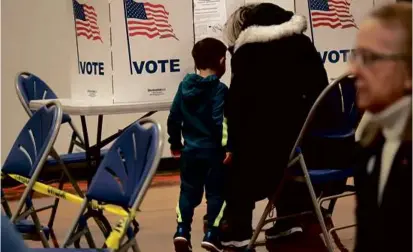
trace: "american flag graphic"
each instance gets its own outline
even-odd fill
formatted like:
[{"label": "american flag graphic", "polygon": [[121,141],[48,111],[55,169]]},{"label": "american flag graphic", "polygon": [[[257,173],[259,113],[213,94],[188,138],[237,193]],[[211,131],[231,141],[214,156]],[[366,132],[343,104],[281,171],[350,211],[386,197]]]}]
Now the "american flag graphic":
[{"label": "american flag graphic", "polygon": [[357,27],[354,21],[354,19],[350,11],[350,0],[309,0],[311,16],[312,25],[314,28],[319,27],[329,27],[333,29],[339,28],[344,29],[352,27]]},{"label": "american flag graphic", "polygon": [[76,35],[85,37],[89,40],[98,40],[103,43],[99,28],[97,22],[98,17],[94,7],[86,4],[80,4],[77,0],[73,0],[73,4],[75,20]]},{"label": "american flag graphic", "polygon": [[168,38],[174,38],[178,40],[174,33],[173,29],[168,20],[169,16],[169,12],[167,12],[164,6],[160,4],[154,4],[147,2],[137,2],[134,0],[125,0],[126,15],[127,23],[127,29],[129,37],[138,36],[144,36],[152,39],[157,37],[161,39]]}]

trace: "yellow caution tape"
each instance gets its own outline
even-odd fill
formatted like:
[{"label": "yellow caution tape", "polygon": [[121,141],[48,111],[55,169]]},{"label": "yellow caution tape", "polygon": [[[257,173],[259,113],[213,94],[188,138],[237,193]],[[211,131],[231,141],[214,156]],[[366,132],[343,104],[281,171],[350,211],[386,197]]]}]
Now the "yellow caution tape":
[{"label": "yellow caution tape", "polygon": [[116,250],[119,248],[121,239],[126,229],[126,224],[129,220],[128,217],[127,217],[120,220],[113,229],[109,236],[105,242],[108,248],[111,249]]},{"label": "yellow caution tape", "polygon": [[[121,239],[126,231],[126,227],[133,219],[136,213],[136,211],[131,210],[130,214],[123,209],[117,206],[111,205],[100,205],[95,201],[91,201],[91,207],[95,209],[103,210],[123,217],[116,225],[105,242],[108,248],[114,250],[118,249],[120,245]],[[79,196],[57,189],[54,187],[44,184],[40,182],[35,182],[32,189],[37,192],[46,195],[70,201],[76,203],[81,204],[84,199]],[[30,179],[20,175],[12,174],[8,174],[8,176],[21,183],[26,185],[29,183]],[[4,179],[5,175],[2,173],[0,178]]]},{"label": "yellow caution tape", "polygon": [[[51,186],[44,184],[40,182],[35,182],[32,189],[37,192],[46,195],[70,201],[76,203],[81,204],[84,200],[82,197],[63,191]],[[112,205],[99,205],[96,201],[92,201],[90,206],[94,209],[103,210],[111,213],[116,215],[125,216],[125,217],[129,216],[128,212],[122,208],[118,206]],[[8,176],[21,183],[26,185],[29,183],[30,179],[20,175],[12,174],[8,174]],[[2,179],[5,177],[2,173]]]},{"label": "yellow caution tape", "polygon": [[131,211],[130,216],[128,217],[122,218],[116,225],[105,242],[108,248],[114,250],[115,250],[119,249],[120,245],[121,239],[124,235],[127,229],[126,227],[129,226],[131,221],[133,220],[136,213],[135,211]]}]

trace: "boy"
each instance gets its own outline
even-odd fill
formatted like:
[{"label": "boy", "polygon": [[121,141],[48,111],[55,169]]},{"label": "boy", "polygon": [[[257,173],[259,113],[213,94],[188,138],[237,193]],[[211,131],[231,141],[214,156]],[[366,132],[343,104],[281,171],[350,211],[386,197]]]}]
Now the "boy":
[{"label": "boy", "polygon": [[[190,237],[191,225],[195,207],[199,205],[202,201],[204,186],[206,191],[208,227],[201,246],[206,250],[217,252],[221,250],[218,228],[221,220],[224,206],[222,195],[224,174],[223,163],[225,152],[221,144],[223,127],[223,118],[224,102],[228,89],[220,80],[225,71],[225,58],[227,47],[220,41],[213,38],[205,38],[195,44],[192,53],[199,74],[188,74],[179,86],[171,108],[167,123],[172,155],[176,158],[181,157],[181,188],[179,200],[176,210],[178,226],[174,238],[175,251],[180,252],[192,251]],[[181,132],[184,139],[184,146],[181,142]]]}]

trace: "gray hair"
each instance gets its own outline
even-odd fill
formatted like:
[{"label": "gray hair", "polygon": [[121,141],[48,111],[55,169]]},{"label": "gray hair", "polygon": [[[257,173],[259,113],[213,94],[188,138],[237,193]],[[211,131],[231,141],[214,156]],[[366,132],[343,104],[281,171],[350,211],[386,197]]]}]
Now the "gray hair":
[{"label": "gray hair", "polygon": [[236,41],[242,30],[242,27],[244,23],[246,16],[246,14],[256,6],[258,5],[257,3],[253,3],[251,4],[247,4],[238,8],[228,19],[224,27],[223,33],[225,42],[230,46],[234,46]]}]

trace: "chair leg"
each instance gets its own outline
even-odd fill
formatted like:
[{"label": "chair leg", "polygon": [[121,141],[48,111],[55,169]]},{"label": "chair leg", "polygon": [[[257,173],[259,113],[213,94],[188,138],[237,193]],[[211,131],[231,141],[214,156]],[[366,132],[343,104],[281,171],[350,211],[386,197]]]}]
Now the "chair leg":
[{"label": "chair leg", "polygon": [[249,249],[253,248],[256,241],[261,231],[265,224],[265,221],[267,217],[272,210],[272,207],[274,203],[272,199],[270,199],[267,204],[265,209],[254,231],[250,241],[247,248]]},{"label": "chair leg", "polygon": [[330,235],[330,237],[332,237],[334,242],[339,250],[342,252],[349,252],[349,251],[344,245],[341,241],[338,235],[333,222],[332,217],[333,211],[335,206],[338,199],[333,196],[332,196],[325,198],[321,198],[319,204],[320,209],[322,207],[322,203],[327,199],[330,198],[327,211],[330,216],[327,219],[329,226],[328,230]]},{"label": "chair leg", "polygon": [[50,246],[44,233],[38,217],[36,212],[33,212],[31,215],[31,217],[35,225],[36,229],[37,232],[41,240],[42,244],[44,248],[50,248]]},{"label": "chair leg", "polygon": [[13,224],[17,218],[20,214],[24,206],[25,206],[26,200],[28,196],[31,191],[32,188],[35,181],[32,179],[28,184],[25,189],[20,199],[16,210],[14,214],[12,214],[12,216],[10,220]]},{"label": "chair leg", "polygon": [[74,136],[75,134],[75,140],[77,136],[78,140],[79,139],[81,144],[83,145],[85,144],[84,140],[78,130],[74,124],[70,121],[69,124],[73,131]]},{"label": "chair leg", "polygon": [[349,252],[349,251],[344,245],[341,241],[336,231],[332,231],[334,232],[331,232],[331,235],[334,241],[334,242],[339,250],[342,252]]},{"label": "chair leg", "polygon": [[[48,225],[50,232],[50,237],[55,247],[55,248],[59,248],[59,244],[56,237],[54,232],[53,227],[54,222],[60,200],[57,196],[54,201],[54,202],[49,220]],[[63,171],[59,182],[58,189],[61,190],[63,189],[64,181],[64,173]]]},{"label": "chair leg", "polygon": [[54,148],[52,148],[51,152],[51,156],[56,160],[58,161],[58,165],[61,170],[62,168],[62,170],[72,185],[79,196],[83,198],[84,196],[84,195],[79,186],[73,178],[67,168],[63,161],[60,158],[60,157]]},{"label": "chair leg", "polygon": [[93,237],[89,228],[90,227],[86,227],[87,231],[86,229],[85,237],[89,246],[89,248],[96,248],[96,245],[93,239]]},{"label": "chair leg", "polygon": [[72,153],[74,148],[76,137],[76,135],[74,131],[73,130],[71,137],[70,144],[69,146],[68,153]]},{"label": "chair leg", "polygon": [[[52,211],[49,219],[48,226],[50,228],[52,228],[54,223],[55,218],[57,211],[57,210],[60,200],[57,196],[54,201],[53,208],[52,206]],[[61,190],[63,189],[64,181],[64,173],[62,173],[61,177],[59,182],[58,189]]]},{"label": "chair leg", "polygon": [[141,251],[138,244],[136,240],[136,237],[135,239],[135,243],[132,247],[133,252],[141,252]]},{"label": "chair leg", "polygon": [[[266,219],[272,210],[272,206],[274,205],[281,193],[284,186],[284,185],[289,178],[288,165],[287,167],[284,171],[284,175],[276,189],[276,191],[273,196],[273,197],[270,198],[268,203],[259,221],[251,239],[246,249],[248,251],[254,248],[254,245],[262,229],[266,223]],[[298,158],[294,158],[290,163],[295,163],[297,159]]]},{"label": "chair leg", "polygon": [[1,202],[3,208],[5,213],[8,218],[11,218],[12,214],[10,207],[6,199],[2,197]]},{"label": "chair leg", "polygon": [[126,252],[130,250],[128,249],[132,249],[133,252],[140,252],[140,249],[137,242],[136,237],[131,238],[133,239],[128,240],[125,244],[121,245],[117,252]]},{"label": "chair leg", "polygon": [[[328,207],[328,213],[332,215],[333,211],[337,201],[337,197],[336,199],[332,199],[329,204]],[[321,208],[321,203],[320,206]]]},{"label": "chair leg", "polygon": [[88,205],[89,201],[86,199],[85,199],[82,204],[79,212],[75,219],[75,220],[69,230],[69,231],[64,240],[63,245],[62,247],[65,248],[69,245],[68,243],[71,237],[75,231],[77,226],[78,226],[79,219],[84,212],[86,208]]},{"label": "chair leg", "polygon": [[56,248],[60,248],[57,238],[53,229],[51,228],[49,228],[50,236],[50,240],[51,238],[54,247]]},{"label": "chair leg", "polygon": [[323,215],[319,206],[319,204],[313,187],[310,178],[305,162],[304,158],[302,154],[300,154],[300,165],[304,175],[307,186],[309,190],[312,201],[316,215],[322,229],[326,244],[329,252],[333,252],[334,250],[333,245],[331,241],[330,236],[327,230]]}]

